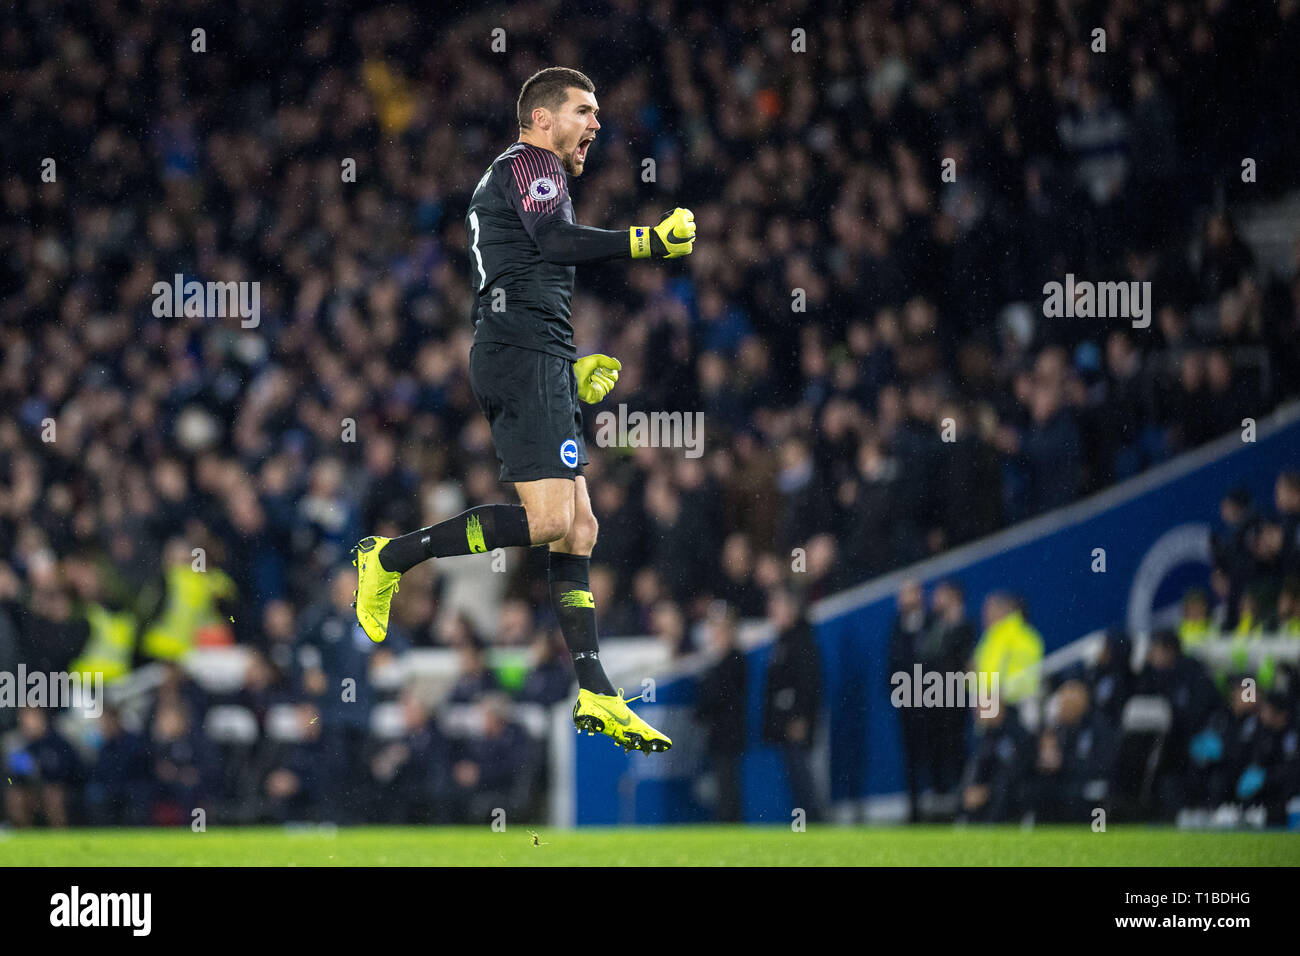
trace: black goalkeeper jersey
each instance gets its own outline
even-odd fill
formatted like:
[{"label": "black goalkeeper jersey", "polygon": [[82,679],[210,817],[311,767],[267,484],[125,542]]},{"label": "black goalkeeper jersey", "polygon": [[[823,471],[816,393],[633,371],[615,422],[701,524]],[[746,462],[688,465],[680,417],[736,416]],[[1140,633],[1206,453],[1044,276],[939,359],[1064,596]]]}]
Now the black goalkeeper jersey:
[{"label": "black goalkeeper jersey", "polygon": [[466,218],[472,281],[476,290],[471,315],[475,328],[475,342],[503,343],[532,349],[574,360],[576,356],[570,315],[576,264],[631,256],[630,243],[626,230],[606,230],[576,225],[565,173],[555,152],[518,141],[493,161],[474,191]]}]

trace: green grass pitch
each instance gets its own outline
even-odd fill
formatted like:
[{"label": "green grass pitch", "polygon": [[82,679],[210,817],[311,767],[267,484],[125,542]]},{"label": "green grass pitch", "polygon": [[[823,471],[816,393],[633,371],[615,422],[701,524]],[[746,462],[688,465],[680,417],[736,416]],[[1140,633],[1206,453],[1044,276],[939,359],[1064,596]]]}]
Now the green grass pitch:
[{"label": "green grass pitch", "polygon": [[191,830],[89,830],[12,832],[0,835],[0,866],[367,866],[478,865],[549,866],[586,865],[596,859],[607,865],[717,865],[802,866],[806,865],[1165,866],[1300,865],[1300,834],[1287,832],[1195,832],[1117,825],[1097,834],[1087,827],[985,828],[919,827],[814,827],[804,834],[777,827],[707,827],[555,829],[535,826],[541,845],[535,845],[528,826],[511,825],[502,833],[483,827],[365,827],[331,830],[269,827]]}]

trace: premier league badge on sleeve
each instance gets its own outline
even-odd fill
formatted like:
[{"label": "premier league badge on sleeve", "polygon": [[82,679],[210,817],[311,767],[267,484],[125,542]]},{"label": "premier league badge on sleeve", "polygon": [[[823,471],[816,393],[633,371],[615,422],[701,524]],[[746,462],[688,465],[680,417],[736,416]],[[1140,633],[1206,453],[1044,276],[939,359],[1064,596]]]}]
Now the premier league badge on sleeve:
[{"label": "premier league badge on sleeve", "polygon": [[532,182],[529,188],[529,193],[532,198],[537,201],[542,202],[552,199],[558,194],[558,188],[552,180],[546,177],[542,177]]}]

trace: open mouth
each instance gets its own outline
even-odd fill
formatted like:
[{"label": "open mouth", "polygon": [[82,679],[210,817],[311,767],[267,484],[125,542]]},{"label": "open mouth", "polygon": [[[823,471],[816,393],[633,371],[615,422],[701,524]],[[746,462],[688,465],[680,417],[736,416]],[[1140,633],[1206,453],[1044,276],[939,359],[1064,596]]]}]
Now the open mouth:
[{"label": "open mouth", "polygon": [[594,137],[590,137],[580,141],[575,151],[577,158],[581,161],[585,161],[589,145],[594,141]]}]

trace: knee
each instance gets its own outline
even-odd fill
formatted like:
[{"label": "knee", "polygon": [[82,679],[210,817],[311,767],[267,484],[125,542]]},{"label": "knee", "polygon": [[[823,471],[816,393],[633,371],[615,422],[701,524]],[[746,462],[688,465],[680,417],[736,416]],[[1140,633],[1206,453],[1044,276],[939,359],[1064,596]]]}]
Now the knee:
[{"label": "knee", "polygon": [[568,508],[558,507],[536,512],[531,510],[527,514],[533,544],[549,543],[567,537],[573,522],[573,511],[571,506]]},{"label": "knee", "polygon": [[590,554],[595,544],[598,531],[598,523],[593,515],[588,514],[575,518],[568,534],[568,539],[576,554]]}]

